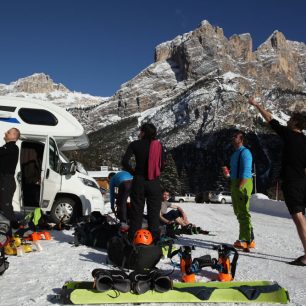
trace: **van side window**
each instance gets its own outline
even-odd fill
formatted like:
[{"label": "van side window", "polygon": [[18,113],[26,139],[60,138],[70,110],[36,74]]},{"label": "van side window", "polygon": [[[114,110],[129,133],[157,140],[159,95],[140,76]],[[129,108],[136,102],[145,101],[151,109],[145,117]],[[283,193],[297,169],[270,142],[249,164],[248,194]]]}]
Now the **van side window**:
[{"label": "van side window", "polygon": [[57,126],[58,122],[57,118],[50,112],[46,110],[42,109],[21,108],[20,108],[18,112],[19,115],[21,119],[25,122],[29,124],[38,125],[53,126]]},{"label": "van side window", "polygon": [[49,164],[50,168],[56,172],[59,172],[59,154],[56,145],[55,141],[51,138],[49,140]]}]

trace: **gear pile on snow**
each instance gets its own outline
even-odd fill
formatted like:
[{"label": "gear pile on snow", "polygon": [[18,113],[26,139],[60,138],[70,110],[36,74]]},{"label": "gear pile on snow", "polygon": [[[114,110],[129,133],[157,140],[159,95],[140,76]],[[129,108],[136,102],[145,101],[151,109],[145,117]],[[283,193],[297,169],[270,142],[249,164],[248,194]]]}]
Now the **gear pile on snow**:
[{"label": "gear pile on snow", "polygon": [[107,217],[102,215],[98,212],[93,212],[88,216],[84,218],[84,220],[76,224],[74,234],[74,243],[76,246],[80,245],[84,245],[94,247],[98,247],[106,249],[108,241],[114,236],[118,235],[120,224],[114,222],[112,225],[109,221]]}]

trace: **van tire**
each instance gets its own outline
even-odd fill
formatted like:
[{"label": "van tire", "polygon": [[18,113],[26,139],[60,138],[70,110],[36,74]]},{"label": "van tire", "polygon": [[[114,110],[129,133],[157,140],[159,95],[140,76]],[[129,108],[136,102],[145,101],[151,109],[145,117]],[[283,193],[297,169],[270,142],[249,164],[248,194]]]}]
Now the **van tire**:
[{"label": "van tire", "polygon": [[182,203],[185,201],[183,199],[179,199],[179,202]]},{"label": "van tire", "polygon": [[222,197],[221,202],[222,204],[226,204],[226,200],[223,198]]},{"label": "van tire", "polygon": [[73,199],[66,197],[62,197],[64,198],[59,198],[54,202],[50,215],[51,220],[56,223],[62,222],[63,223],[68,223],[70,222],[78,216],[76,216],[77,212],[77,207],[76,203]]}]

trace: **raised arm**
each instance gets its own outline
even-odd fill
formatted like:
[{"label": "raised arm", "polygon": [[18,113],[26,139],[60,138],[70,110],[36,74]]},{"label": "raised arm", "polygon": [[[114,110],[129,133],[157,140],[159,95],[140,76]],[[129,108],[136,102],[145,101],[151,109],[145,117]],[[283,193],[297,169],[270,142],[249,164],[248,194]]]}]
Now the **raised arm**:
[{"label": "raised arm", "polygon": [[267,122],[270,122],[273,118],[272,114],[268,112],[265,108],[256,102],[254,97],[250,97],[248,100],[248,103],[256,108]]}]

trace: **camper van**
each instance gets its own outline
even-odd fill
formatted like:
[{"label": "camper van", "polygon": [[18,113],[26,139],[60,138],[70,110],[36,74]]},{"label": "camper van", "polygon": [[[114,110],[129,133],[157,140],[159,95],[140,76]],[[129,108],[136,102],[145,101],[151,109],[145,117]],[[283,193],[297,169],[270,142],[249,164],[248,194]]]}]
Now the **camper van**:
[{"label": "camper van", "polygon": [[51,220],[56,223],[61,222],[68,222],[83,215],[87,215],[94,211],[104,212],[104,200],[98,185],[94,179],[90,177],[80,163],[73,161],[69,161],[63,152],[70,150],[76,150],[88,147],[89,142],[82,126],[73,116],[64,109],[57,106],[50,102],[31,99],[11,97],[0,97],[0,145],[4,144],[3,135],[9,128],[16,127],[21,131],[21,138],[17,142],[19,149],[19,158],[15,174],[17,188],[14,195],[13,202],[14,211],[23,213],[39,206],[45,214],[49,215]]}]

